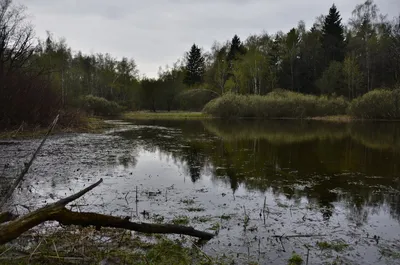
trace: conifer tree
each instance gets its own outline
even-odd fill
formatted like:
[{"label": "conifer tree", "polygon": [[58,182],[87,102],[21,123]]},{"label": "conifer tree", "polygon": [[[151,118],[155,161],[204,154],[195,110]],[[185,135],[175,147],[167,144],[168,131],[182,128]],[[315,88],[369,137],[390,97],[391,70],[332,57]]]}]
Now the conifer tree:
[{"label": "conifer tree", "polygon": [[335,5],[333,4],[329,11],[328,15],[325,19],[322,30],[322,46],[324,50],[326,61],[327,66],[330,61],[334,61],[343,62],[345,55],[345,51],[346,45],[344,37],[344,28],[342,24],[340,14]]},{"label": "conifer tree", "polygon": [[190,51],[188,52],[186,60],[187,60],[185,69],[186,69],[184,81],[185,84],[189,86],[193,86],[197,84],[201,84],[203,81],[205,70],[205,60],[201,52],[201,49],[195,44],[193,44]]}]

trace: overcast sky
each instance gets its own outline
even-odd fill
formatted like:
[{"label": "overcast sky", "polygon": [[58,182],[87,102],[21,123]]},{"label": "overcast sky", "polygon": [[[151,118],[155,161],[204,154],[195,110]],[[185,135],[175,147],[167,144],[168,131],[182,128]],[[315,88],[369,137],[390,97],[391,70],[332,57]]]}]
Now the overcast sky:
[{"label": "overcast sky", "polygon": [[[74,51],[80,50],[86,53],[109,53],[116,57],[126,56],[135,60],[141,74],[153,77],[157,75],[159,66],[170,65],[183,55],[194,42],[208,51],[214,41],[224,42],[237,34],[244,40],[251,34],[257,34],[265,31],[271,34],[279,30],[286,31],[297,25],[299,20],[304,20],[307,27],[311,26],[318,15],[327,13],[334,0],[177,0],[13,0],[26,6],[36,29],[37,36],[45,38],[47,29],[56,37],[65,37],[68,43]],[[382,13],[387,14],[391,17],[400,14],[400,0],[375,0]],[[336,0],[335,3],[342,15],[343,20],[347,22],[355,5],[362,2],[358,0]]]}]

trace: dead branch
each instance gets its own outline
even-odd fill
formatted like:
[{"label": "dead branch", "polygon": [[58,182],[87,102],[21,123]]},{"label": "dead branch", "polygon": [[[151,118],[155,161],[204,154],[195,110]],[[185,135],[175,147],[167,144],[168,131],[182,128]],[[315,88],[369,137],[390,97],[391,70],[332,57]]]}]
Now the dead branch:
[{"label": "dead branch", "polygon": [[214,234],[196,230],[190,227],[176,225],[164,224],[137,223],[131,222],[127,219],[95,213],[80,213],[71,211],[65,208],[67,204],[79,198],[99,185],[102,181],[102,178],[99,181],[79,192],[56,202],[45,206],[28,214],[15,219],[15,215],[8,213],[2,213],[0,216],[10,216],[4,220],[11,220],[7,223],[0,224],[0,245],[15,239],[28,230],[46,221],[57,221],[64,225],[94,226],[99,229],[103,227],[120,228],[145,233],[174,234],[188,235],[208,240],[214,237]]}]

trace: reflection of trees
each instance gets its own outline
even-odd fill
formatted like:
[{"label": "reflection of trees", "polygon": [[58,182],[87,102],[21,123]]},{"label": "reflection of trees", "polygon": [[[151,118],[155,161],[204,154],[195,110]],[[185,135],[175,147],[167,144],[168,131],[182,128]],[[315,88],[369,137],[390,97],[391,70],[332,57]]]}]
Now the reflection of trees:
[{"label": "reflection of trees", "polygon": [[[212,164],[214,178],[228,182],[234,193],[240,185],[245,185],[247,189],[262,191],[270,190],[277,195],[284,195],[289,199],[298,200],[303,196],[318,205],[324,218],[329,220],[334,210],[334,202],[345,200],[350,218],[358,223],[366,222],[369,211],[384,204],[389,206],[390,215],[400,220],[399,193],[395,196],[385,191],[392,188],[399,190],[400,184],[396,178],[400,164],[400,148],[396,134],[399,132],[399,125],[393,124],[374,125],[370,124],[329,124],[310,122],[248,122],[244,121],[236,122],[210,121],[204,122],[205,126],[200,121],[174,122],[165,122],[157,121],[154,127],[141,127],[137,130],[121,133],[127,138],[136,139],[140,136],[140,141],[145,148],[156,149],[169,154],[176,160],[186,165],[187,174],[191,176],[193,182],[197,181],[204,173],[206,165]],[[204,128],[210,130],[204,133]]]}]

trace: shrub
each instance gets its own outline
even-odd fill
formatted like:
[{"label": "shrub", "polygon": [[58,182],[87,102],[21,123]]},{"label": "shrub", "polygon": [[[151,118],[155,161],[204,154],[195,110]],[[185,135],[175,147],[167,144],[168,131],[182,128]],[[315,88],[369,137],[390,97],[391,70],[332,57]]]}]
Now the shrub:
[{"label": "shrub", "polygon": [[203,109],[206,104],[217,96],[218,95],[214,92],[210,90],[206,89],[189,89],[191,90],[184,91],[180,93],[177,97],[177,99],[180,109],[183,110],[199,111]]},{"label": "shrub", "polygon": [[378,89],[369,92],[358,98],[353,100],[350,105],[349,110],[349,114],[355,118],[368,119],[396,119],[400,118],[400,89],[396,89],[391,91],[384,89]]},{"label": "shrub", "polygon": [[275,118],[299,118],[320,116],[339,115],[345,114],[348,106],[348,102],[344,98],[340,97],[336,98],[320,97],[281,90],[277,90],[264,96],[254,95],[241,95],[228,93],[211,101],[204,107],[203,111],[208,114],[219,117],[252,117]]},{"label": "shrub", "polygon": [[96,115],[107,116],[112,116],[120,114],[122,112],[123,108],[115,102],[111,101],[109,101],[106,99],[101,97],[97,97],[92,95],[86,95],[88,96],[84,96],[81,100],[82,107],[89,113]]}]

